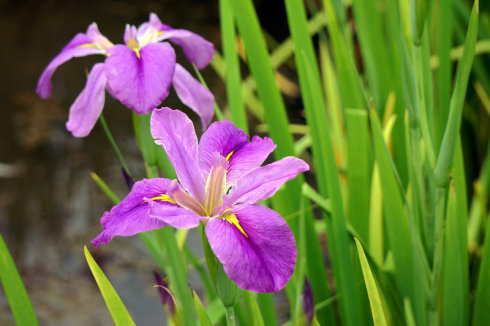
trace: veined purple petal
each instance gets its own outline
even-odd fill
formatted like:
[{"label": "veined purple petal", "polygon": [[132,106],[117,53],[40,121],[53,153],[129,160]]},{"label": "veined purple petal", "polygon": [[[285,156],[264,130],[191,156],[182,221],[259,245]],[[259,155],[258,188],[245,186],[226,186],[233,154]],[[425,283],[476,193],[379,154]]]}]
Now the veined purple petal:
[{"label": "veined purple petal", "polygon": [[213,251],[222,264],[227,275],[242,289],[258,292],[277,292],[285,286],[293,273],[297,254],[294,237],[289,227],[282,217],[274,211],[262,205],[236,205],[232,212],[236,217],[246,236],[236,226],[225,219],[213,218],[208,221],[205,229],[207,237]]},{"label": "veined purple petal", "polygon": [[109,56],[106,60],[106,73],[111,94],[125,105],[139,114],[146,114],[159,105],[168,95],[169,88],[172,81],[175,65],[175,53],[173,49],[170,45],[163,43],[151,43],[141,49],[137,52],[126,46],[122,45],[116,45],[108,50]]},{"label": "veined purple petal", "polygon": [[264,138],[254,136],[250,142],[248,142],[236,150],[229,158],[230,167],[227,176],[227,180],[228,184],[234,184],[243,176],[262,165],[269,155],[276,147],[271,138],[266,137]]},{"label": "veined purple petal", "polygon": [[106,77],[103,63],[97,63],[92,69],[88,76],[85,88],[84,88],[70,108],[69,119],[65,127],[76,137],[84,137],[88,135],[93,128],[103,108],[105,100],[105,95]]},{"label": "veined purple petal", "polygon": [[[153,179],[144,179],[136,183],[130,192],[122,202],[112,208],[109,212],[105,212],[101,219],[101,223],[103,230],[95,239],[91,241],[96,247],[109,242],[116,236],[130,236],[142,232],[163,227],[167,225],[163,220],[150,217],[150,207],[144,198],[153,198],[165,194],[169,185],[171,180],[159,178]],[[158,205],[167,206],[177,206],[167,202],[159,202]],[[157,202],[152,202],[156,206]]]},{"label": "veined purple petal", "polygon": [[224,120],[213,123],[209,128],[202,136],[199,145],[199,155],[200,165],[203,173],[208,173],[214,152],[218,152],[229,161],[229,167],[227,175],[227,184],[233,184],[244,175],[253,170],[261,166],[270,153],[274,150],[276,146],[269,137],[261,138],[255,135],[250,143],[248,141],[248,135],[245,135],[243,131],[237,128],[232,122]]},{"label": "veined purple petal", "polygon": [[57,67],[74,57],[78,57],[96,54],[103,54],[104,50],[94,45],[93,40],[83,33],[78,33],[61,51],[49,64],[45,69],[40,77],[37,85],[36,92],[40,97],[45,99],[50,97],[52,88],[51,78]]},{"label": "veined purple petal", "polygon": [[204,174],[208,174],[214,161],[214,153],[217,152],[224,157],[227,158],[229,154],[235,151],[248,142],[249,136],[244,133],[243,130],[236,128],[234,124],[231,121],[223,120],[221,121],[217,121],[210,125],[206,132],[201,137],[199,144],[199,164]]},{"label": "veined purple petal", "polygon": [[197,139],[192,122],[185,114],[179,111],[167,108],[153,110],[151,118],[151,132],[156,144],[163,146],[175,170],[180,183],[188,193],[198,201],[202,203],[204,198],[204,179],[199,168],[198,162]]},{"label": "veined purple petal", "polygon": [[180,65],[176,63],[172,84],[178,96],[183,103],[197,113],[201,120],[202,128],[204,131],[214,115],[214,97],[212,93],[198,81],[186,70]]},{"label": "veined purple petal", "polygon": [[157,41],[167,40],[167,39],[181,47],[184,53],[189,60],[196,65],[197,69],[202,69],[207,66],[212,59],[215,51],[212,43],[200,36],[187,30],[181,29],[172,29],[163,32],[157,39]]},{"label": "veined purple petal", "polygon": [[188,229],[193,228],[198,226],[200,221],[206,218],[197,215],[192,211],[173,204],[163,205],[159,202],[146,199],[150,207],[150,217],[157,219],[175,228],[180,229]]},{"label": "veined purple petal", "polygon": [[303,160],[293,157],[285,157],[285,158],[265,166],[253,170],[239,179],[231,189],[229,194],[225,196],[225,201],[229,206],[238,203],[247,203],[252,204],[266,199],[272,196],[280,188],[282,184],[296,177],[301,172],[307,171],[309,167]]}]

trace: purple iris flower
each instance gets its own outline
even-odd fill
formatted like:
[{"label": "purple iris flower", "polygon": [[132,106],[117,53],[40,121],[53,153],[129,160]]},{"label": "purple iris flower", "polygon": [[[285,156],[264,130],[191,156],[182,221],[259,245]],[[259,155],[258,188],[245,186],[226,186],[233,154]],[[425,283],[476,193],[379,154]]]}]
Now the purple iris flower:
[{"label": "purple iris flower", "polygon": [[214,48],[212,44],[200,36],[189,31],[181,29],[174,29],[162,23],[156,14],[151,13],[149,22],[143,23],[139,28],[127,25],[124,35],[124,44],[114,44],[99,32],[97,25],[93,23],[89,26],[86,33],[78,33],[48,65],[39,79],[36,91],[42,98],[50,97],[52,88],[51,77],[58,66],[75,57],[99,54],[107,56],[104,63],[95,64],[89,73],[85,87],[70,108],[69,119],[65,127],[76,137],[84,137],[90,133],[103,109],[106,90],[115,98],[138,114],[146,114],[159,105],[168,95],[171,84],[181,101],[199,115],[204,130],[212,119],[214,106],[214,96],[180,65],[176,63],[176,55],[171,45],[162,41],[167,40],[181,47],[186,57],[200,69],[208,65],[214,54]]},{"label": "purple iris flower", "polygon": [[185,229],[197,227],[201,221],[205,226],[205,232],[213,251],[222,264],[227,275],[242,289],[260,292],[276,292],[283,288],[293,273],[297,254],[294,237],[288,225],[280,215],[271,209],[255,203],[273,196],[283,183],[296,177],[298,173],[309,170],[308,166],[303,160],[293,157],[288,157],[264,166],[260,166],[276,146],[271,139],[254,136],[249,142],[249,136],[229,121],[214,122],[202,136],[199,145],[192,123],[184,113],[166,108],[154,110],[151,117],[151,132],[157,144],[162,145],[175,169],[179,181],[162,178],[146,179],[137,182],[124,200],[102,216],[101,223],[103,231],[91,242],[97,247],[110,241],[116,236],[128,236],[169,225],[173,227]]}]

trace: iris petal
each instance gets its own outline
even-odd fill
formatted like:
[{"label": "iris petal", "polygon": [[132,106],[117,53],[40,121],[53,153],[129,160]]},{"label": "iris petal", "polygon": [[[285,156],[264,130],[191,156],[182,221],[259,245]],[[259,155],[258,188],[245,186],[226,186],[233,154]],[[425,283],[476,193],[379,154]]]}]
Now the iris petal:
[{"label": "iris petal", "polygon": [[188,193],[198,201],[202,203],[204,198],[204,179],[199,168],[197,156],[197,139],[192,122],[185,114],[179,111],[168,108],[163,108],[154,110],[151,117],[151,130],[152,136],[156,139],[155,143],[162,146],[165,150],[169,159],[174,167],[180,183]]},{"label": "iris petal", "polygon": [[277,292],[285,286],[293,273],[297,254],[294,237],[289,227],[282,217],[274,211],[262,205],[237,205],[232,210],[245,234],[231,222],[220,218],[213,218],[208,221],[205,229],[207,237],[213,251],[222,264],[227,275],[242,289],[259,292]]},{"label": "iris petal", "polygon": [[186,70],[181,65],[177,64],[176,65],[172,83],[175,90],[180,100],[187,106],[197,113],[201,121],[202,129],[205,130],[212,119],[214,112],[214,97],[211,92],[198,81]]},{"label": "iris petal", "polygon": [[199,163],[203,173],[208,174],[214,161],[214,153],[217,152],[221,155],[226,158],[231,152],[235,151],[248,142],[249,136],[244,133],[243,130],[236,128],[234,124],[230,121],[222,120],[224,121],[218,121],[211,124],[205,133],[201,137],[199,144]]},{"label": "iris petal", "polygon": [[266,199],[270,197],[286,182],[296,177],[301,172],[307,171],[309,167],[303,160],[293,157],[287,157],[265,166],[256,169],[241,177],[232,188],[229,194],[225,196],[225,203],[230,206],[237,203],[247,203],[252,204]]},{"label": "iris petal", "polygon": [[[142,232],[163,227],[167,225],[163,220],[150,217],[150,206],[145,200],[145,198],[152,198],[166,193],[171,180],[159,178],[153,179],[144,179],[136,183],[130,192],[123,201],[104,214],[101,220],[103,230],[92,242],[96,247],[109,242],[116,236],[130,236]],[[154,200],[154,204],[166,206],[177,206],[164,202],[158,203]]]},{"label": "iris petal", "polygon": [[104,67],[104,64],[100,63],[95,65],[94,65],[87,79],[86,85],[83,91],[79,95],[71,107],[68,121],[65,127],[76,137],[84,137],[88,135],[93,128],[102,111],[105,100],[105,93],[106,79]]},{"label": "iris petal", "polygon": [[79,57],[96,54],[103,54],[104,50],[95,46],[92,39],[85,34],[79,32],[61,51],[49,64],[45,69],[40,77],[37,85],[36,92],[41,98],[46,98],[50,97],[52,88],[51,78],[58,66],[75,57]]},{"label": "iris petal", "polygon": [[207,66],[212,59],[215,51],[212,43],[200,36],[187,30],[181,29],[172,29],[163,32],[157,39],[158,41],[167,40],[167,39],[181,47],[188,60],[195,64],[198,69],[202,69]]},{"label": "iris petal", "polygon": [[261,138],[255,135],[248,143],[249,136],[244,133],[243,130],[236,128],[232,122],[228,121],[219,121],[212,124],[202,136],[199,145],[199,161],[203,173],[208,173],[213,161],[213,156],[216,151],[229,161],[229,167],[227,175],[227,184],[233,184],[244,175],[253,170],[261,166],[264,161],[275,148],[276,146],[269,137]]},{"label": "iris petal", "polygon": [[173,49],[170,45],[163,43],[151,43],[139,50],[138,54],[129,47],[122,45],[116,45],[108,50],[109,56],[106,60],[106,73],[111,94],[125,105],[139,114],[146,114],[159,105],[168,95],[170,85],[173,77],[175,65],[175,53]]}]

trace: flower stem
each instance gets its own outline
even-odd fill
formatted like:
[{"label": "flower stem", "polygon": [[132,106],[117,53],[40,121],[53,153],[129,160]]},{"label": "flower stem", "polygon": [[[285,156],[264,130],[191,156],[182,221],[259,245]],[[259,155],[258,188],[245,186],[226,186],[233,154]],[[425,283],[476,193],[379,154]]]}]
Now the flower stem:
[{"label": "flower stem", "polygon": [[226,308],[226,314],[227,326],[235,326],[235,316],[233,308],[233,306]]},{"label": "flower stem", "polygon": [[133,176],[132,175],[116,143],[110,131],[105,119],[103,115],[102,114],[99,116],[99,120],[101,123],[108,139],[116,153],[117,156],[123,168],[129,176]]}]

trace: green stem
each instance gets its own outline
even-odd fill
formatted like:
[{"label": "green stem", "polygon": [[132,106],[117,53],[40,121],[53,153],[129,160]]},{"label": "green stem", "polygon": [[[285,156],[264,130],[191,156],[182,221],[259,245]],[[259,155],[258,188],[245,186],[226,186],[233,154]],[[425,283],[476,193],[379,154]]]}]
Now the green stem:
[{"label": "green stem", "polygon": [[233,308],[233,306],[226,308],[226,317],[227,325],[230,326],[235,326],[235,316]]},{"label": "green stem", "polygon": [[130,176],[132,176],[132,175],[125,161],[123,156],[116,143],[109,128],[103,115],[102,114],[99,116],[99,120],[101,123],[108,139],[116,153],[117,156],[122,166],[126,173]]}]

